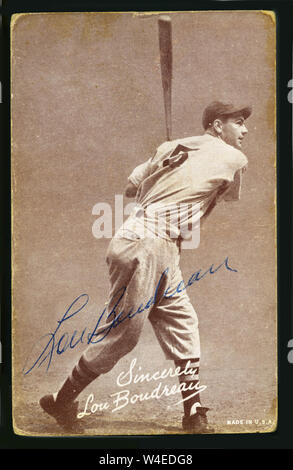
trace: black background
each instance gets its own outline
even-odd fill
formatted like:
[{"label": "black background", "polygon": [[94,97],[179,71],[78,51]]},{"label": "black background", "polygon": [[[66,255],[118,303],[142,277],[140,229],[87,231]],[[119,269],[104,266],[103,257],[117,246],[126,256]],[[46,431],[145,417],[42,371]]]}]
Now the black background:
[{"label": "black background", "polygon": [[[0,450],[24,450],[24,463],[29,449],[37,462],[39,452],[42,459],[50,464],[56,461],[55,453],[47,450],[72,450],[62,457],[70,464],[83,449],[87,449],[85,464],[97,465],[100,456],[108,454],[121,456],[128,455],[137,458],[143,453],[168,454],[193,454],[193,465],[196,465],[198,450],[211,449],[293,449],[293,364],[288,361],[288,341],[293,338],[293,320],[291,287],[292,243],[291,221],[292,213],[292,105],[288,100],[288,83],[292,76],[293,6],[293,1],[197,1],[165,2],[159,1],[121,2],[121,4],[110,2],[62,0],[58,1],[11,1],[3,1],[2,10],[1,41],[1,72],[2,92],[1,115],[1,252],[1,326],[2,359],[0,382],[1,387]],[[278,177],[277,192],[278,254],[278,290],[279,366],[278,429],[273,433],[261,434],[150,436],[112,437],[39,438],[18,436],[13,433],[11,417],[11,368],[10,279],[11,275],[10,256],[10,84],[10,41],[9,32],[11,15],[15,13],[54,11],[146,11],[222,10],[226,9],[274,10],[277,18],[277,170]],[[9,452],[10,465],[11,458],[20,454]]]}]

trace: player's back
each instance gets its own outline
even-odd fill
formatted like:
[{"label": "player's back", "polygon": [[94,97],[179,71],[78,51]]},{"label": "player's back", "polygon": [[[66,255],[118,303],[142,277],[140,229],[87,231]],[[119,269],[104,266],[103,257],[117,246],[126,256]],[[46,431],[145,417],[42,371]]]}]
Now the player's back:
[{"label": "player's back", "polygon": [[180,139],[162,144],[158,149],[156,154],[150,163],[149,175],[143,180],[138,189],[136,201],[144,208],[156,203],[166,204],[192,202],[199,203],[213,196],[214,191],[225,181],[232,182],[236,171],[248,162],[243,153],[222,141],[208,134],[202,136]]}]

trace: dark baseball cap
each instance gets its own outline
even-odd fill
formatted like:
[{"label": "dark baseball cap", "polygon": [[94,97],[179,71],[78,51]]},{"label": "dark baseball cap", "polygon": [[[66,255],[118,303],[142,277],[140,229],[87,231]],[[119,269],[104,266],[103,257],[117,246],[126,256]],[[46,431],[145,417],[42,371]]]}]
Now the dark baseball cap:
[{"label": "dark baseball cap", "polygon": [[207,106],[204,110],[202,118],[202,122],[204,129],[208,128],[210,124],[212,124],[214,120],[223,116],[228,117],[232,117],[235,115],[240,115],[247,119],[251,115],[252,111],[252,106],[236,106],[230,103],[223,103],[219,101],[214,101]]}]

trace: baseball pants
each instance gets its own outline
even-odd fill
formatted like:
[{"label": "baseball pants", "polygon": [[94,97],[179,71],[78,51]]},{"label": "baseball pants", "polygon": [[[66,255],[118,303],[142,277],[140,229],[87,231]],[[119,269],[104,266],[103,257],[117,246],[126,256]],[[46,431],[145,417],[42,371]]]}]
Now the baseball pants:
[{"label": "baseball pants", "polygon": [[145,322],[148,318],[167,359],[178,360],[200,357],[200,346],[197,315],[183,286],[182,277],[179,265],[180,255],[179,248],[176,242],[163,239],[158,237],[129,239],[114,237],[108,247],[106,258],[109,270],[110,284],[110,292],[105,315],[105,323],[98,327],[90,345],[83,354],[83,358],[88,368],[95,373],[100,375],[110,371],[119,360],[137,345]]}]

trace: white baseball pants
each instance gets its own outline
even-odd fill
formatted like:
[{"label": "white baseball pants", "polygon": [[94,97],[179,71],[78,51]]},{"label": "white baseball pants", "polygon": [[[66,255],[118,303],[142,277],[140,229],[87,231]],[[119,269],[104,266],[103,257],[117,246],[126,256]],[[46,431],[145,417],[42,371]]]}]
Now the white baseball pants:
[{"label": "white baseball pants", "polygon": [[179,265],[180,254],[178,245],[173,241],[168,241],[158,237],[152,238],[137,238],[132,240],[114,237],[109,245],[106,258],[109,269],[110,281],[110,289],[109,300],[104,316],[106,321],[97,328],[90,344],[83,355],[89,369],[98,374],[107,373],[125,355],[131,351],[137,344],[146,319],[150,320],[156,336],[164,352],[167,359],[178,360],[200,357],[200,345],[197,315],[186,292],[183,288],[182,276]]}]

